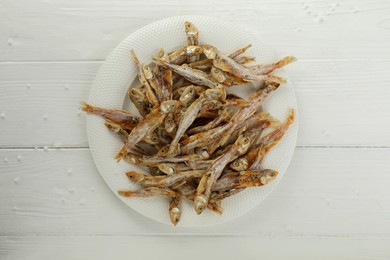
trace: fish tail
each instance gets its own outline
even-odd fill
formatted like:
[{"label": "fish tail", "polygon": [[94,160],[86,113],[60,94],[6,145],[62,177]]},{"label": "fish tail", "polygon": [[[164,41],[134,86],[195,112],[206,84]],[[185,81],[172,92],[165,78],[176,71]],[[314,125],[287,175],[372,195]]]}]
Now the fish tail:
[{"label": "fish tail", "polygon": [[253,44],[248,44],[248,45],[242,48],[244,52],[253,46],[251,45]]},{"label": "fish tail", "polygon": [[285,78],[273,75],[267,75],[266,78],[267,81],[273,82],[278,84],[282,84],[287,82],[287,80]]},{"label": "fish tail", "polygon": [[133,60],[136,65],[140,65],[140,63],[137,56],[136,55],[135,51],[132,49],[130,51],[131,56]]},{"label": "fish tail", "polygon": [[126,148],[125,150],[125,146],[123,147],[122,147],[120,151],[116,154],[115,158],[117,161],[118,162],[119,162],[124,158],[127,153]]},{"label": "fish tail", "polygon": [[83,111],[88,112],[92,112],[93,108],[94,107],[88,104],[84,101],[81,101],[80,103],[82,110]]},{"label": "fish tail", "polygon": [[269,122],[269,127],[273,127],[274,128],[279,127],[281,123],[280,120],[272,116],[268,113],[263,113],[265,114],[261,117],[261,121],[263,120],[267,120],[268,124]]},{"label": "fish tail", "polygon": [[293,62],[297,61],[297,59],[293,56],[286,56],[286,57],[282,59],[275,63],[275,68],[280,68],[285,66]]},{"label": "fish tail", "polygon": [[135,191],[127,190],[119,190],[118,193],[120,196],[127,197],[135,197],[133,196],[137,193]]},{"label": "fish tail", "polygon": [[291,108],[289,110],[289,114],[287,120],[287,121],[289,125],[293,123],[295,119],[295,109]]}]

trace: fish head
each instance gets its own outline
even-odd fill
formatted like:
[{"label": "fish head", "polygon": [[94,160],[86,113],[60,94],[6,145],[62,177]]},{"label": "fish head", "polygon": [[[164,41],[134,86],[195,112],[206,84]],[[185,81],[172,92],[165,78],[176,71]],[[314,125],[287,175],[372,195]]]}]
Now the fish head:
[{"label": "fish head", "polygon": [[214,46],[208,45],[204,45],[202,46],[204,55],[209,59],[214,59],[216,56],[218,52],[218,51]]},{"label": "fish head", "polygon": [[225,88],[214,88],[212,89],[208,89],[205,91],[205,95],[208,99],[213,100],[222,100],[222,101],[226,100],[226,92]]},{"label": "fish head", "polygon": [[249,165],[249,163],[247,159],[243,157],[244,158],[239,158],[233,161],[229,166],[234,170],[238,171],[242,171],[247,169]]},{"label": "fish head", "polygon": [[157,133],[153,132],[152,132],[150,136],[150,140],[155,144],[158,144],[159,143],[159,139]]},{"label": "fish head", "polygon": [[185,49],[186,54],[191,55],[200,55],[203,51],[202,47],[198,46],[187,46]]},{"label": "fish head", "polygon": [[143,71],[146,79],[149,80],[154,78],[154,75],[152,70],[151,67],[145,64],[143,66]]},{"label": "fish head", "polygon": [[176,226],[177,224],[180,220],[182,212],[180,208],[175,207],[169,210],[169,212],[170,218],[172,223]]},{"label": "fish head", "polygon": [[131,172],[126,172],[126,175],[130,181],[135,182],[139,182],[143,180],[145,176],[143,173],[130,171]]},{"label": "fish head", "polygon": [[211,71],[211,75],[219,82],[221,83],[225,81],[227,78],[227,77],[226,73],[219,69],[215,67],[212,67]]},{"label": "fish head", "polygon": [[177,126],[176,122],[174,121],[173,116],[168,116],[165,120],[165,130],[169,133],[171,133]]},{"label": "fish head", "polygon": [[196,153],[200,158],[204,159],[208,159],[210,156],[209,152],[208,152],[207,148],[203,147],[199,147],[201,148],[196,149]]},{"label": "fish head", "polygon": [[157,155],[158,156],[166,156],[168,152],[169,146],[170,145],[167,145],[162,147],[158,150]]},{"label": "fish head", "polygon": [[145,96],[141,89],[137,88],[129,88],[128,93],[129,96],[135,100],[139,102],[143,102],[145,100]]},{"label": "fish head", "polygon": [[243,154],[244,152],[248,150],[252,142],[251,143],[252,139],[250,136],[242,135],[240,135],[237,141],[238,149],[239,154]]},{"label": "fish head", "polygon": [[264,185],[265,185],[273,181],[278,175],[278,171],[269,169],[265,169],[259,177],[260,182]]},{"label": "fish head", "polygon": [[184,91],[182,93],[179,100],[183,105],[186,104],[190,101],[194,99],[195,99],[196,95],[196,91],[194,86],[193,85],[189,85],[191,86],[186,87]]},{"label": "fish head", "polygon": [[116,124],[113,122],[109,120],[106,120],[105,125],[110,131],[117,133],[121,130],[121,127],[117,124]]},{"label": "fish head", "polygon": [[160,170],[165,173],[169,175],[175,173],[175,168],[173,164],[169,163],[161,163],[157,165]]},{"label": "fish head", "polygon": [[160,108],[161,112],[165,113],[169,113],[177,111],[180,107],[181,105],[179,101],[175,100],[168,100],[170,101],[165,101],[161,103]]},{"label": "fish head", "polygon": [[207,202],[205,196],[203,195],[199,195],[194,198],[194,202],[195,210],[199,216],[203,211],[204,211],[207,206]]}]

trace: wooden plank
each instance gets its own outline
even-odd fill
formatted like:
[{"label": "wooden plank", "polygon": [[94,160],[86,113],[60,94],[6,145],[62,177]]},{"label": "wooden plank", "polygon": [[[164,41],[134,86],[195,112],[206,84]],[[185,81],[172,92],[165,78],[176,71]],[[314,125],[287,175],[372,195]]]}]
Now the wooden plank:
[{"label": "wooden plank", "polygon": [[[390,146],[390,140],[390,102],[389,75],[390,61],[300,61],[291,65],[288,71],[295,88],[299,107],[299,118],[300,128],[298,145],[305,146],[316,145],[333,146],[337,145],[368,146]],[[0,147],[12,147],[55,146],[65,146],[88,147],[84,116],[78,112],[80,100],[86,100],[94,78],[101,64],[97,62],[61,62],[59,63],[0,63],[0,113],[5,117],[0,119]]]},{"label": "wooden plank", "polygon": [[41,150],[0,149],[0,235],[147,235],[165,235],[260,236],[276,235],[293,236],[390,236],[390,192],[388,185],[390,178],[390,148],[379,149],[365,148],[298,148],[287,173],[273,193],[259,206],[247,214],[237,219],[221,225],[197,229],[173,227],[152,221],[135,212],[118,200],[101,179],[93,163],[88,149],[57,149],[45,151]]},{"label": "wooden plank", "polygon": [[225,237],[195,237],[191,236],[177,237],[147,237],[125,236],[41,236],[37,237],[21,236],[0,237],[0,256],[10,260],[17,259],[117,259],[125,257],[143,259],[178,259],[184,257],[188,259],[209,259],[210,255],[215,260],[245,259],[300,260],[307,260],[316,259],[320,260],[335,259],[353,260],[357,259],[386,260],[390,257],[390,238],[356,238],[336,237],[332,238],[324,237],[243,237],[239,238]]},{"label": "wooden plank", "polygon": [[183,4],[181,0],[158,1],[91,1],[65,0],[57,1],[37,0],[33,1],[15,0],[5,0],[1,2],[0,15],[0,61],[44,61],[79,60],[103,60],[116,45],[134,31],[156,20],[186,14],[203,15],[217,17],[241,26],[254,33],[265,43],[273,47],[282,54],[293,54],[302,59],[358,59],[362,60],[373,59],[381,60],[390,58],[390,51],[388,47],[390,40],[388,15],[390,6],[388,1],[379,0],[373,1],[366,0],[352,1],[318,1],[314,0],[297,2],[290,0],[273,1],[269,0],[262,1],[248,0],[243,2],[236,0],[222,1],[190,0]]}]

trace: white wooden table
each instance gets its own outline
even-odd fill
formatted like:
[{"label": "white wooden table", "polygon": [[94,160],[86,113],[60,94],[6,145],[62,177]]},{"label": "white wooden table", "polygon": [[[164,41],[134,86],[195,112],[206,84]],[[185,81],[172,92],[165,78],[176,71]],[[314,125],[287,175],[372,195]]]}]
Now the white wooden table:
[{"label": "white wooden table", "polygon": [[[143,259],[176,259],[184,256],[191,259],[390,259],[390,2],[385,0],[334,1],[310,0],[302,2],[286,0],[170,1],[90,0],[0,0],[0,259]],[[294,84],[300,109],[300,130],[297,148],[287,174],[269,198],[257,208],[239,219],[217,226],[195,229],[175,228],[154,222],[129,209],[115,197],[102,180],[91,158],[86,135],[85,116],[79,112],[79,101],[87,98],[92,82],[103,60],[118,43],[138,28],[159,19],[185,14],[211,15],[241,25],[255,32],[264,43],[273,46],[281,55],[294,54],[300,61],[289,67],[288,72]]]}]

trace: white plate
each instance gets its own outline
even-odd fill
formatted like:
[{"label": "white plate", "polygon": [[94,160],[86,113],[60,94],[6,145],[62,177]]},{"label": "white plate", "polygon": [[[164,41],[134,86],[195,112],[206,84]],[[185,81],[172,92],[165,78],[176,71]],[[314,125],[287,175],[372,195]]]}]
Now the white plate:
[{"label": "white plate", "polygon": [[[184,30],[184,22],[188,20],[195,24],[200,32],[199,40],[201,44],[212,44],[224,52],[230,52],[251,43],[253,47],[248,50],[246,54],[255,56],[258,63],[268,63],[281,58],[261,43],[250,33],[234,25],[211,17],[193,16],[182,16],[165,19],[155,22],[140,29],[129,36],[113,51],[101,67],[92,87],[89,98],[91,104],[108,108],[124,108],[136,113],[127,96],[127,90],[136,78],[136,69],[129,55],[130,49],[134,49],[142,63],[148,63],[159,48],[163,48],[169,52],[185,45],[186,41]],[[203,212],[199,217],[195,212],[192,204],[186,202],[183,206],[182,218],[178,225],[184,227],[194,227],[218,224],[241,216],[261,203],[273,190],[285,173],[294,151],[298,130],[296,121],[288,131],[283,139],[266,157],[264,163],[265,167],[279,170],[279,177],[270,184],[259,188],[251,188],[223,201],[224,212],[221,216],[208,211]],[[129,165],[125,162],[118,163],[114,160],[114,156],[123,144],[120,140],[105,128],[103,119],[96,116],[87,116],[88,135],[90,147],[96,165],[101,175],[111,189],[116,194],[119,189],[136,189],[136,186],[130,183],[125,176],[125,172],[131,170],[142,170],[141,168]],[[117,196],[128,206],[147,217],[160,222],[171,225],[168,213],[167,199],[160,198],[129,199]],[[268,98],[263,108],[282,121],[286,116],[289,108],[296,108],[296,100],[291,82],[289,81]],[[250,85],[246,87],[241,87],[235,92],[246,97],[255,87]],[[287,77],[282,69],[276,74]]]}]

